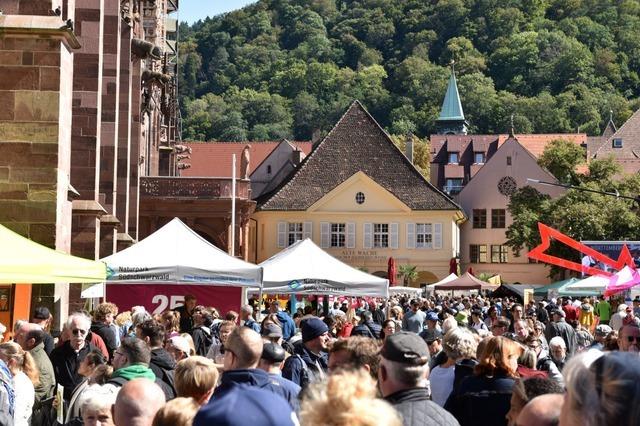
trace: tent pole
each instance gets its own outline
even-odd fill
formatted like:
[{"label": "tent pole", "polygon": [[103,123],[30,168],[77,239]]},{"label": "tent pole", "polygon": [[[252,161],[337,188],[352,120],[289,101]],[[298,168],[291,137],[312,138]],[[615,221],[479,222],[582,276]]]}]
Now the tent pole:
[{"label": "tent pole", "polygon": [[235,256],[235,228],[236,204],[236,156],[234,153],[232,156],[232,201],[231,224],[231,242],[230,246],[231,256]]}]

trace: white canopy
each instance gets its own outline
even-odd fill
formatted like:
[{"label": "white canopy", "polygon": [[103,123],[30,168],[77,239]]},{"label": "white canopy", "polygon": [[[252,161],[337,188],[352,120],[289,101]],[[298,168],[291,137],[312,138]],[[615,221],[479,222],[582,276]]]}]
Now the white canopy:
[{"label": "white canopy", "polygon": [[568,284],[565,289],[572,291],[604,291],[609,283],[610,280],[608,276],[598,275],[594,275],[587,278]]},{"label": "white canopy", "polygon": [[428,290],[433,290],[435,286],[442,284],[444,284],[452,281],[458,279],[458,277],[455,273],[451,273],[451,274],[439,281],[435,283],[430,284],[426,286]]},{"label": "white canopy", "polygon": [[352,267],[333,257],[317,246],[309,238],[297,242],[268,259],[260,264],[263,269],[263,289],[264,293],[283,294],[339,295],[352,296],[368,296],[387,297],[389,284],[387,279],[368,274]]},{"label": "white canopy", "polygon": [[167,224],[141,241],[124,250],[102,259],[107,265],[107,280],[109,284],[119,282],[133,284],[131,283],[202,284],[218,286],[246,286],[261,287],[262,270],[260,266],[245,262],[229,255],[208,242],[188,227],[179,218],[175,218]]},{"label": "white canopy", "polygon": [[396,286],[393,286],[389,287],[389,294],[392,295],[402,294],[406,293],[416,295],[422,294],[423,291],[422,288],[410,287]]}]

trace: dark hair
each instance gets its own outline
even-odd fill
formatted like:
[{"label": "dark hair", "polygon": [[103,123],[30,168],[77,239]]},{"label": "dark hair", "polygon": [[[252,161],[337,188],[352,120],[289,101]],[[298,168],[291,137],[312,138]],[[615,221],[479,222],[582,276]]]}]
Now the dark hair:
[{"label": "dark hair", "polygon": [[92,365],[96,366],[102,365],[106,363],[106,360],[104,356],[100,350],[91,350],[86,356],[87,361]]},{"label": "dark hair", "polygon": [[165,336],[165,331],[164,326],[155,320],[150,319],[145,321],[137,326],[140,330],[141,336],[149,338],[149,346],[154,347],[160,346],[163,344]]},{"label": "dark hair", "polygon": [[42,320],[46,320],[50,318],[51,316],[50,310],[46,307],[44,306],[40,306],[35,308],[33,316],[34,319]]},{"label": "dark hair", "polygon": [[124,351],[128,359],[129,364],[143,363],[149,365],[151,355],[150,350],[146,343],[140,339],[133,337],[127,337],[122,340],[120,348]]},{"label": "dark hair", "polygon": [[530,400],[538,396],[545,394],[553,394],[555,393],[560,394],[564,393],[564,389],[557,381],[547,378],[531,377],[533,378],[525,379],[523,383],[525,390],[526,395]]},{"label": "dark hair", "polygon": [[43,342],[45,335],[45,331],[38,327],[38,328],[34,327],[34,328],[27,332],[26,335],[26,340],[34,339],[34,346],[36,346]]}]

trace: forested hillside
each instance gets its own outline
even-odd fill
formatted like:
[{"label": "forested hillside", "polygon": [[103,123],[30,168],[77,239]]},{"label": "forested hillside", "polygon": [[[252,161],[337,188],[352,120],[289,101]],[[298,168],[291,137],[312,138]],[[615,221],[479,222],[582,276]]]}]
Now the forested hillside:
[{"label": "forested hillside", "polygon": [[353,99],[358,98],[391,134],[402,135],[412,132],[423,138],[433,132],[450,73],[450,62],[454,60],[464,110],[474,133],[506,132],[511,114],[515,114],[516,132],[568,132],[578,130],[599,135],[612,113],[618,126],[640,105],[640,0],[261,0],[256,4],[232,13],[180,27],[180,89],[184,139],[207,140],[258,140],[288,138],[304,141],[326,132]]}]

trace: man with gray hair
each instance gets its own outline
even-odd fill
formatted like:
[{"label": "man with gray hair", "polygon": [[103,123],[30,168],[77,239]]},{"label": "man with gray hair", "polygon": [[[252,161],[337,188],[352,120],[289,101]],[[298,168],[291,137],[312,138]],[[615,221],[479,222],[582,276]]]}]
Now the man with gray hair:
[{"label": "man with gray hair", "polygon": [[240,314],[241,324],[248,327],[257,333],[261,332],[260,324],[257,323],[253,317],[253,307],[249,304],[242,306]]},{"label": "man with gray hair", "polygon": [[143,378],[138,378],[129,381],[122,386],[117,396],[113,411],[114,422],[116,426],[151,426],[156,413],[165,403],[164,395],[162,389],[155,383],[151,380]]},{"label": "man with gray hair", "polygon": [[549,350],[552,360],[556,365],[561,372],[566,362],[567,358],[567,347],[565,341],[559,336],[554,336],[549,342]]},{"label": "man with gray hair", "polygon": [[78,372],[78,368],[88,353],[94,350],[99,350],[87,341],[86,339],[90,330],[91,320],[87,315],[78,312],[70,315],[66,325],[70,334],[70,339],[52,351],[50,357],[57,383],[64,387],[64,399],[69,400],[75,387],[84,379]]},{"label": "man with gray hair", "polygon": [[392,405],[402,417],[404,426],[459,426],[458,421],[448,412],[430,400],[427,388],[425,386],[429,373],[429,351],[426,342],[413,332],[399,332],[387,337],[380,352],[380,364],[378,372],[378,381],[383,398]]}]

